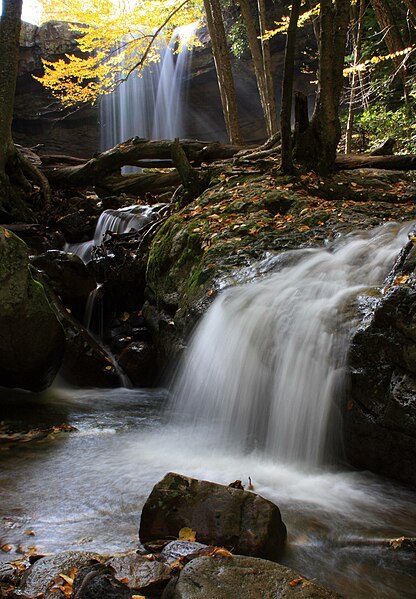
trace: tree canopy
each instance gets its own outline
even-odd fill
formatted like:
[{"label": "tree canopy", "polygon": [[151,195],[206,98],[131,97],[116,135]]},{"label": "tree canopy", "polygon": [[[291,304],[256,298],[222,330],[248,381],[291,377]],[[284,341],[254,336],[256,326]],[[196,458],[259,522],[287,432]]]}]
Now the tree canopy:
[{"label": "tree canopy", "polygon": [[[146,65],[150,65],[159,59],[159,47],[168,41],[174,29],[200,20],[203,14],[201,3],[197,0],[145,0],[141,2],[105,0],[71,0],[71,2],[57,2],[53,0],[42,0],[43,12],[42,20],[63,20],[71,23],[73,30],[79,34],[79,55],[71,55],[54,62],[44,61],[45,73],[41,80],[44,86],[50,89],[54,95],[58,96],[65,106],[82,102],[94,102],[100,94],[110,92],[134,72],[138,73]],[[184,43],[195,43],[195,38],[184,36]]]}]

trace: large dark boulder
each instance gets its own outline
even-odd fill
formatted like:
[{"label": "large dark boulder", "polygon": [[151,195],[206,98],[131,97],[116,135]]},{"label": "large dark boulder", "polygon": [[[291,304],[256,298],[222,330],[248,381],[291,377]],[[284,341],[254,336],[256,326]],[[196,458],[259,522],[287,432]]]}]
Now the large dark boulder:
[{"label": "large dark boulder", "polygon": [[345,409],[344,422],[344,435],[347,458],[353,465],[385,475],[416,486],[416,280],[415,276],[416,248],[411,240],[404,250],[386,283],[385,294],[380,298],[369,298],[363,300],[366,313],[364,323],[354,336],[350,351],[351,389]]},{"label": "large dark boulder", "polygon": [[143,508],[141,519],[139,536],[143,544],[156,540],[178,538],[181,528],[189,527],[196,532],[196,540],[202,543],[230,548],[236,553],[273,560],[278,560],[284,549],[286,538],[286,527],[282,521],[278,507],[271,502],[254,493],[206,481],[202,481],[169,472],[153,489]]},{"label": "large dark boulder", "polygon": [[244,597],[250,598],[272,599],[287,597],[295,599],[304,598],[327,599],[339,596],[319,586],[286,567],[266,560],[242,556],[232,557],[200,557],[187,564],[177,579],[172,580],[162,595],[162,599],[240,599]]},{"label": "large dark boulder", "polygon": [[62,301],[65,306],[80,320],[83,320],[84,312],[87,301],[90,294],[96,287],[96,283],[94,277],[91,272],[79,257],[73,254],[57,250],[50,250],[42,254],[31,258],[31,263],[36,269],[42,273],[44,279]]},{"label": "large dark boulder", "polygon": [[17,387],[34,391],[40,391],[51,384],[61,364],[65,345],[65,340],[62,328],[47,299],[43,286],[33,278],[29,266],[28,249],[25,243],[11,232],[0,227],[0,385],[8,387]]}]

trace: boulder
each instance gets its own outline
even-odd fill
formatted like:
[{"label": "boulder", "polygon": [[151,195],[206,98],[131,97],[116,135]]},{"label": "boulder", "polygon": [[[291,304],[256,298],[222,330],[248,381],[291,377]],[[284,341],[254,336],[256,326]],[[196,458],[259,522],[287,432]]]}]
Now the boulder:
[{"label": "boulder", "polygon": [[163,563],[139,555],[134,553],[113,557],[107,564],[113,571],[116,578],[123,581],[131,590],[141,594],[147,592],[159,592],[164,588],[171,578],[172,572],[170,568]]},{"label": "boulder", "polygon": [[384,296],[378,298],[370,297],[363,299],[365,314],[363,324],[353,337],[349,357],[351,388],[345,407],[344,422],[344,441],[347,458],[354,466],[367,469],[416,486],[416,281],[415,277],[416,249],[411,240],[404,250],[386,283]]},{"label": "boulder", "polygon": [[244,597],[250,598],[273,599],[280,597],[289,597],[293,599],[304,598],[325,599],[334,598],[339,596],[319,586],[286,567],[266,560],[250,557],[236,555],[232,557],[201,557],[191,561],[167,587],[162,595],[162,599],[240,599]]},{"label": "boulder", "polygon": [[93,564],[100,560],[101,556],[91,552],[67,551],[56,555],[43,557],[34,563],[23,575],[19,591],[24,596],[36,597],[47,592],[52,582],[58,575],[63,574],[72,578],[74,571],[89,564]]},{"label": "boulder", "polygon": [[155,384],[157,373],[156,357],[151,344],[145,341],[130,343],[122,352],[118,359],[120,366],[130,379],[134,386],[141,387],[150,387]]},{"label": "boulder", "polygon": [[50,385],[61,365],[65,344],[64,332],[49,303],[42,285],[33,278],[29,266],[28,249],[25,243],[11,232],[0,227],[0,382],[2,386],[17,387],[33,391],[40,391]]},{"label": "boulder", "polygon": [[182,558],[189,558],[200,551],[209,550],[209,546],[204,544],[191,541],[176,540],[169,543],[163,549],[160,554],[159,559],[165,564],[170,566]]},{"label": "boulder", "polygon": [[79,320],[83,320],[86,302],[90,294],[96,287],[96,282],[91,272],[79,257],[73,254],[57,250],[50,250],[42,254],[31,258],[31,263],[36,269],[42,273],[44,279],[59,297],[63,303]]},{"label": "boulder", "polygon": [[196,540],[201,543],[226,547],[236,553],[273,560],[278,560],[282,554],[286,539],[286,527],[282,521],[278,507],[271,502],[254,493],[206,481],[202,481],[169,472],[153,489],[143,508],[141,517],[139,537],[143,544],[156,540],[178,538],[181,529],[187,527],[196,531]]},{"label": "boulder", "polygon": [[86,565],[86,566],[77,571],[73,585],[71,597],[78,599],[131,599],[132,593],[128,586],[123,582],[117,579],[114,575],[113,569],[102,564]]}]

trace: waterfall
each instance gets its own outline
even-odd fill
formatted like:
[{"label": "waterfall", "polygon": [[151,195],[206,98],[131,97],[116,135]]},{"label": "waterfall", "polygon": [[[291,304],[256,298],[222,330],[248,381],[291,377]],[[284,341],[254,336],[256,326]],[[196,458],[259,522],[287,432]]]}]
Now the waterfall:
[{"label": "waterfall", "polygon": [[93,239],[88,241],[75,244],[67,244],[66,251],[76,254],[86,263],[92,259],[92,255],[94,248],[101,246],[110,233],[120,234],[128,232],[133,229],[138,231],[153,221],[158,220],[166,209],[167,204],[158,204],[153,206],[143,205],[145,206],[135,205],[115,210],[107,209],[101,214],[97,223]]},{"label": "waterfall", "polygon": [[282,462],[318,465],[329,459],[328,452],[334,449],[339,423],[337,408],[347,392],[346,361],[349,339],[358,321],[355,299],[369,287],[381,285],[397,254],[405,242],[408,229],[390,223],[374,231],[350,235],[324,248],[293,251],[287,255],[280,270],[257,282],[229,288],[216,299],[197,327],[176,380],[173,393],[176,417],[183,423],[188,418],[194,426],[203,427],[207,434],[213,434],[217,443],[246,451],[257,450]]},{"label": "waterfall", "polygon": [[[169,43],[159,42],[159,50],[160,60],[148,66],[139,74],[134,73],[112,93],[102,99],[100,113],[101,135],[101,149],[105,150],[134,136],[156,139],[171,139],[184,136],[183,109],[187,88],[185,75],[192,57],[192,51],[186,47],[187,41],[193,37],[196,29],[196,24],[176,28]],[[176,53],[179,44],[184,46],[181,52]]]}]

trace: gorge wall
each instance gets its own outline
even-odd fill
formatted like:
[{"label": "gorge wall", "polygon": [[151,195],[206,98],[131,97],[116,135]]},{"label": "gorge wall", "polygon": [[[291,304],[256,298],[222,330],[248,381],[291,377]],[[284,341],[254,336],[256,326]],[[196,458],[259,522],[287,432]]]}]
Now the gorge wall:
[{"label": "gorge wall", "polygon": [[[15,103],[14,136],[16,143],[29,147],[38,146],[39,151],[47,153],[60,153],[83,157],[92,155],[100,149],[100,114],[99,103],[75,109],[64,109],[58,99],[54,98],[33,76],[38,77],[43,74],[42,59],[53,61],[62,58],[66,54],[79,53],[75,34],[66,22],[50,21],[39,26],[23,23],[21,37],[20,60]],[[206,29],[202,27],[198,34],[202,45],[194,50],[191,70],[188,75],[189,94],[187,104],[183,107],[186,138],[226,141],[226,134],[214,64],[210,48],[210,39]],[[246,51],[240,59],[232,59],[239,106],[240,119],[244,140],[253,143],[263,141],[266,136],[261,108],[249,53]],[[273,39],[273,70],[275,74],[276,94],[279,102],[284,55],[285,38],[280,36]],[[295,79],[295,89],[309,94],[312,104],[314,90],[310,80],[314,78],[310,73],[302,73],[299,67]],[[305,37],[299,45],[303,48],[312,44],[309,33],[305,33]],[[131,135],[140,135],[140,131]]]}]

